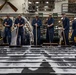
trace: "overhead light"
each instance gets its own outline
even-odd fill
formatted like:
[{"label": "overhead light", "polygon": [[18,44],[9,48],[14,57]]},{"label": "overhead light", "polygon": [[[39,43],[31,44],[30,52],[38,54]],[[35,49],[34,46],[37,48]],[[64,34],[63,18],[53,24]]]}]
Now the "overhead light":
[{"label": "overhead light", "polygon": [[32,4],[32,2],[27,2],[30,4]]},{"label": "overhead light", "polygon": [[39,2],[36,2],[36,4],[39,4]]},{"label": "overhead light", "polygon": [[50,3],[48,2],[47,0],[46,4]]}]

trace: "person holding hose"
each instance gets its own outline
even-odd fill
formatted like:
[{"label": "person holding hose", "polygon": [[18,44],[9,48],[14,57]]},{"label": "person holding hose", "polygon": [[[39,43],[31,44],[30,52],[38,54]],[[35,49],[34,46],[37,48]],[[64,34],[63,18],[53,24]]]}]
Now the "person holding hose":
[{"label": "person holding hose", "polygon": [[75,45],[76,43],[76,39],[75,41],[76,35],[76,17],[75,17],[72,23],[72,31],[73,31],[71,39],[72,40]]},{"label": "person holding hose", "polygon": [[25,20],[20,16],[22,15],[18,15],[18,18],[15,19],[15,23],[14,23],[16,27],[17,25],[17,38],[16,42],[17,40],[17,45],[20,45],[19,39],[21,35],[21,45],[23,45],[24,37],[23,39],[24,35],[24,31],[23,27],[25,23]]},{"label": "person holding hose", "polygon": [[5,16],[8,18],[4,19],[3,24],[4,28],[5,26],[4,33],[4,43],[9,43],[10,46],[11,42],[11,29],[13,21],[12,20],[9,16],[10,15]]}]

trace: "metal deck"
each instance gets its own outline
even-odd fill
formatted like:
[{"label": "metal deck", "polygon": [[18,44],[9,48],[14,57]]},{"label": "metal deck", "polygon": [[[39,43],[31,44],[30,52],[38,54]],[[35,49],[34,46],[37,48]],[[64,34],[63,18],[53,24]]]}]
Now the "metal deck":
[{"label": "metal deck", "polygon": [[56,47],[58,46],[54,47],[56,46],[52,47],[54,46],[49,47],[45,47],[37,48],[38,47],[34,48],[31,48],[31,46],[24,46],[21,48],[10,48],[6,46],[7,47],[2,48],[4,47],[0,47],[0,74],[16,73],[48,73],[52,74],[50,73],[57,74],[76,74],[76,47]]}]

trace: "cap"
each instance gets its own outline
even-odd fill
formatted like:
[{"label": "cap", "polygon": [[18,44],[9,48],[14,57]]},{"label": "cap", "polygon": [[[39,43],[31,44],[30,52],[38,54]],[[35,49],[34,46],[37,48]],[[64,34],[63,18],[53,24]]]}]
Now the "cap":
[{"label": "cap", "polygon": [[22,16],[20,13],[18,16]]},{"label": "cap", "polygon": [[9,14],[9,13],[5,15],[7,16],[11,15]]},{"label": "cap", "polygon": [[60,14],[63,15],[65,15],[65,13]]},{"label": "cap", "polygon": [[50,16],[53,16],[51,15],[53,14],[49,13]]},{"label": "cap", "polygon": [[7,14],[6,13],[6,17],[9,17],[11,15]]},{"label": "cap", "polygon": [[35,16],[39,16],[37,13]]}]

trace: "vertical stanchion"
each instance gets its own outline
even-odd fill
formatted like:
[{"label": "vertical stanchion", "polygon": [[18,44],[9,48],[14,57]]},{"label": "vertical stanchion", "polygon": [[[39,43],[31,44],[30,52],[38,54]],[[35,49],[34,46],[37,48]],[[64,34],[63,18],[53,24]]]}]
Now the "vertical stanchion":
[{"label": "vertical stanchion", "polygon": [[36,47],[37,45],[37,25],[36,27]]}]

